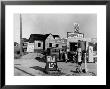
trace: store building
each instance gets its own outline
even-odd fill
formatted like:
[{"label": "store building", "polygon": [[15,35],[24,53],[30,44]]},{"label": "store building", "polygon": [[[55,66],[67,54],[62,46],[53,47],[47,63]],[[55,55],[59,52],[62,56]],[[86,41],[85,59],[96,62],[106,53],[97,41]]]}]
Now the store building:
[{"label": "store building", "polygon": [[67,52],[72,51],[77,51],[77,48],[80,47],[82,51],[86,49],[86,39],[84,38],[84,34],[82,33],[68,32],[67,33]]},{"label": "store building", "polygon": [[69,60],[72,60],[70,61],[75,60],[73,61],[77,62],[82,59],[83,61],[84,57],[84,52],[86,52],[87,48],[87,44],[88,44],[85,37],[84,38],[84,34],[79,32],[79,24],[74,24],[74,31],[72,32],[67,32],[67,51]]},{"label": "store building", "polygon": [[47,48],[58,47],[59,46],[58,42],[57,44],[55,40],[56,40],[60,38],[59,35],[55,35],[49,34],[45,41],[45,51]]}]

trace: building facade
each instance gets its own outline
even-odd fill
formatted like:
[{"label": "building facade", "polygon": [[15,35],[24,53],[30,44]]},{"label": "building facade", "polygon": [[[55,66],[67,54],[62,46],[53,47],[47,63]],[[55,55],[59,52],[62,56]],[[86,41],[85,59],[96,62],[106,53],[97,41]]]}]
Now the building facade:
[{"label": "building facade", "polygon": [[[84,37],[84,34],[82,33],[68,32],[67,33],[67,52],[73,51],[77,51],[77,48],[80,47],[82,48],[83,51],[85,48],[83,44],[86,40]],[[80,45],[79,43],[80,41]]]},{"label": "building facade", "polygon": [[46,38],[45,43],[45,49],[53,47],[56,47],[55,40],[52,34],[51,34]]},{"label": "building facade", "polygon": [[[52,35],[51,33],[49,34],[31,34],[29,40],[28,46],[29,45],[28,47],[27,45],[28,49],[32,48],[33,49],[33,45],[29,44],[32,43],[34,44],[34,52],[40,52],[44,50],[47,50],[47,48],[56,47],[60,45],[56,44],[56,41],[55,40],[60,38],[59,35]],[[32,47],[30,47],[31,45]],[[29,52],[29,51],[28,50],[28,52]]]}]

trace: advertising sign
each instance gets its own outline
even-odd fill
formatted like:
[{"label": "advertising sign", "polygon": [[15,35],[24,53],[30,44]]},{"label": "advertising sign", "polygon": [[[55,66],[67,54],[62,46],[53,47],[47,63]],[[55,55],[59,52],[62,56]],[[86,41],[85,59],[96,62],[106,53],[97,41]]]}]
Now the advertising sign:
[{"label": "advertising sign", "polygon": [[47,60],[46,65],[45,69],[46,67],[46,71],[56,71],[57,69],[57,61],[55,56],[47,56],[46,58]]},{"label": "advertising sign", "polygon": [[80,33],[68,32],[67,35],[68,39],[69,37],[78,38],[84,38],[84,34]]}]

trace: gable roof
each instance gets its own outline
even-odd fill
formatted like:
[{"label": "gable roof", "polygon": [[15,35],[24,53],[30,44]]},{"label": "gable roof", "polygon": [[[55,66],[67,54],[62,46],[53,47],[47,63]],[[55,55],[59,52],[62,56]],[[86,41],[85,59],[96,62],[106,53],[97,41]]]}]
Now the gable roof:
[{"label": "gable roof", "polygon": [[29,43],[32,43],[36,40],[44,41],[45,39],[45,35],[41,34],[31,34],[29,39]]},{"label": "gable roof", "polygon": [[26,38],[22,38],[23,42],[28,42],[30,40]]},{"label": "gable roof", "polygon": [[51,33],[49,34],[44,34],[48,36],[47,37],[51,34],[55,40],[56,37],[60,38],[59,37],[59,35],[52,35]]},{"label": "gable roof", "polygon": [[[32,43],[36,40],[43,41],[47,40],[45,39],[52,33],[48,34],[31,34],[29,39],[29,43]],[[59,35],[52,35],[55,40],[55,37],[59,37]]]},{"label": "gable roof", "polygon": [[45,34],[45,38],[46,38],[51,34]]}]

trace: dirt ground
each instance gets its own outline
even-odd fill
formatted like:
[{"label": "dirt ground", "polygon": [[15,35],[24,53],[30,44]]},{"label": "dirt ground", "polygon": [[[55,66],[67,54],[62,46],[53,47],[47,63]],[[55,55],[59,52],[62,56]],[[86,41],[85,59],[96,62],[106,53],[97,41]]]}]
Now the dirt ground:
[{"label": "dirt ground", "polygon": [[[14,75],[17,76],[96,76],[97,74],[97,63],[87,63],[87,70],[89,70],[85,73],[81,72],[82,73],[77,73],[76,70],[76,63],[66,62],[68,63],[64,62],[57,62],[58,67],[59,71],[51,72],[51,71],[48,73],[45,72],[45,67],[46,63],[45,62],[41,62],[35,59],[36,55],[39,55],[35,53],[30,53],[30,54],[23,56],[22,59],[15,59],[14,62]],[[84,66],[84,62],[82,65],[83,70],[85,68]]]}]

